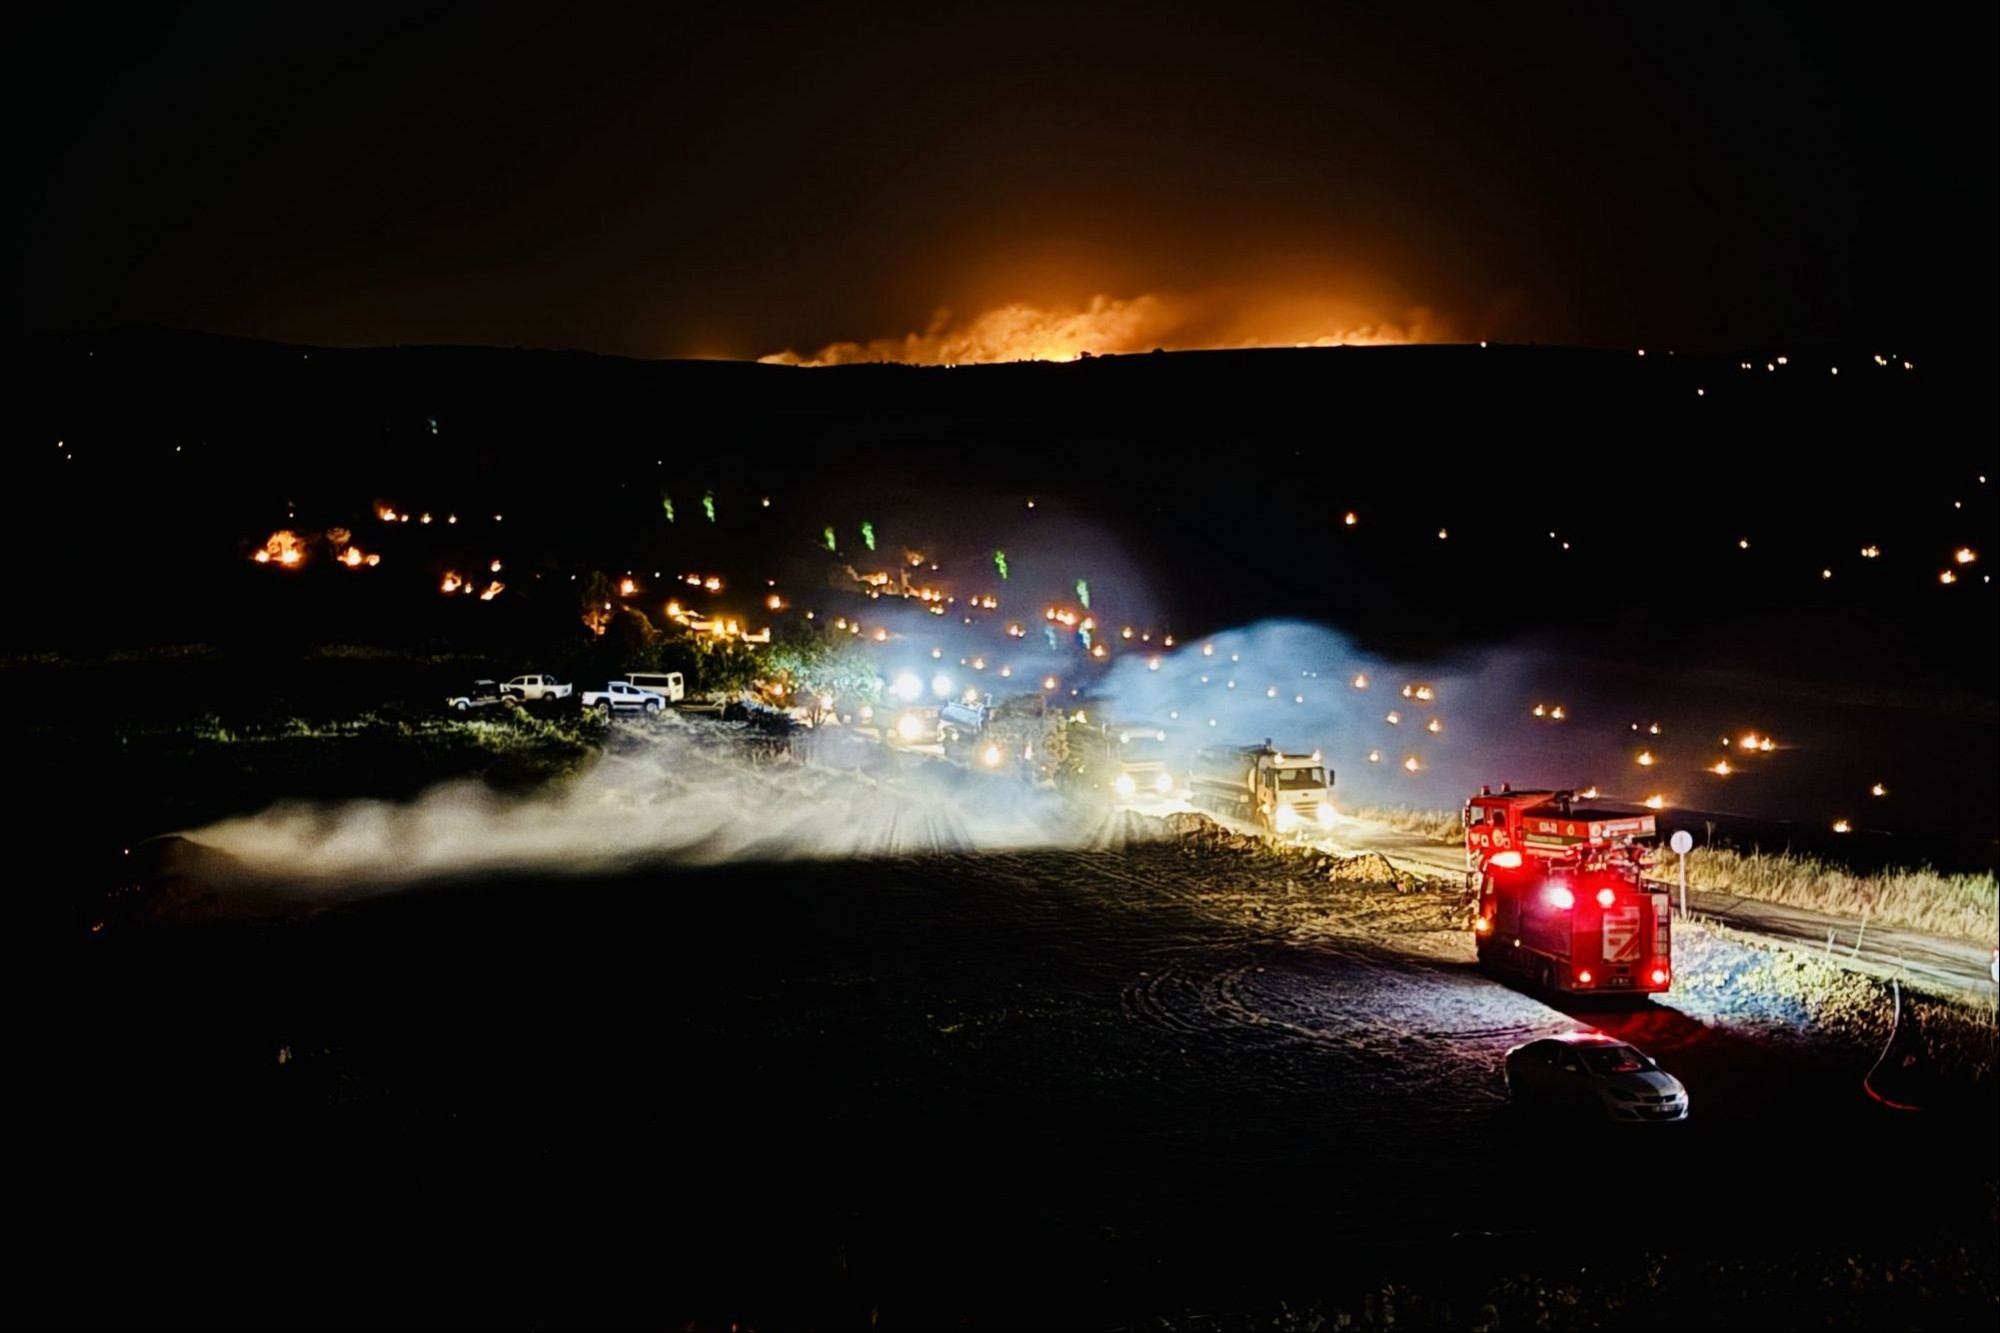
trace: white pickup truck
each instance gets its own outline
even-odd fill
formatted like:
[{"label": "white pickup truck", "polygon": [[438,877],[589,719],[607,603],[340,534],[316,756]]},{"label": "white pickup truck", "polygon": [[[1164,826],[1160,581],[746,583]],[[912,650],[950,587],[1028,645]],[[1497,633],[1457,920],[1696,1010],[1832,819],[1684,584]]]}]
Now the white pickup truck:
[{"label": "white pickup truck", "polygon": [[585,691],[581,697],[583,707],[608,711],[639,711],[656,714],[664,709],[666,701],[661,695],[621,680],[609,681],[602,689]]},{"label": "white pickup truck", "polygon": [[500,693],[503,699],[510,699],[520,702],[530,702],[571,697],[573,687],[570,683],[562,682],[552,675],[540,674],[528,674],[512,678],[500,685]]}]

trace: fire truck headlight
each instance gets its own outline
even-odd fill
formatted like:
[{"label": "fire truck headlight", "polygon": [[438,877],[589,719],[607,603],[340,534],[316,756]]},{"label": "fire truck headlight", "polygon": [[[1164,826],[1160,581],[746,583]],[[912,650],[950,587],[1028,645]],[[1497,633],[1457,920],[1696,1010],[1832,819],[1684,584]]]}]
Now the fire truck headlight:
[{"label": "fire truck headlight", "polygon": [[1506,850],[1494,854],[1490,859],[1490,865],[1499,868],[1518,868],[1523,864],[1522,855],[1518,850]]},{"label": "fire truck headlight", "polygon": [[1289,831],[1296,828],[1300,822],[1300,818],[1295,808],[1288,805],[1280,805],[1276,815],[1276,826],[1281,831]]},{"label": "fire truck headlight", "polygon": [[1172,781],[1168,772],[1162,771],[1156,777],[1153,784],[1154,790],[1161,795],[1169,794],[1172,789]]},{"label": "fire truck headlight", "polygon": [[914,673],[905,672],[898,676],[892,688],[892,694],[905,702],[913,702],[922,695],[924,687],[920,678]]},{"label": "fire truck headlight", "polygon": [[913,742],[919,739],[923,731],[923,725],[921,719],[914,714],[905,714],[897,722],[897,733],[903,740]]},{"label": "fire truck headlight", "polygon": [[1601,907],[1610,908],[1616,900],[1616,893],[1609,888],[1599,889],[1595,899]]},{"label": "fire truck headlight", "polygon": [[932,678],[931,687],[933,691],[939,698],[948,697],[953,691],[953,682],[948,675],[941,673]]},{"label": "fire truck headlight", "polygon": [[1575,906],[1575,898],[1573,892],[1569,889],[1561,885],[1550,885],[1547,889],[1545,895],[1546,901],[1552,906],[1560,910],[1566,910]]},{"label": "fire truck headlight", "polygon": [[1002,754],[998,746],[994,744],[988,744],[982,753],[982,760],[985,765],[990,768],[998,767],[1002,761]]},{"label": "fire truck headlight", "polygon": [[1335,811],[1330,803],[1322,801],[1318,805],[1315,812],[1316,822],[1323,828],[1332,826],[1335,818]]},{"label": "fire truck headlight", "polygon": [[1136,792],[1136,783],[1130,774],[1122,773],[1115,779],[1114,788],[1118,796],[1122,798],[1131,798]]}]

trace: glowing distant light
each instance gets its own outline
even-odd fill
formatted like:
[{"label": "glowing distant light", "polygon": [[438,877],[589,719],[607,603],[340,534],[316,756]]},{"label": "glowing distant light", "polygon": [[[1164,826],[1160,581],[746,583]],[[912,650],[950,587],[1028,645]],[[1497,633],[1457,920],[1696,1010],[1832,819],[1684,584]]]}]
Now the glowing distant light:
[{"label": "glowing distant light", "polygon": [[1951,570],[1948,569],[1941,572],[1939,576],[1940,584],[1949,585],[1957,582],[1957,575]]},{"label": "glowing distant light", "polygon": [[[767,609],[774,611],[782,610],[783,604],[782,597],[778,594],[773,593],[765,598]],[[625,582],[630,583],[630,579]]]},{"label": "glowing distant light", "polygon": [[446,520],[447,524],[455,525],[458,521],[458,517],[454,514],[448,514]]},{"label": "glowing distant light", "polygon": [[1788,357],[1781,355],[1775,358],[1776,364],[1782,366],[1788,364]]},{"label": "glowing distant light", "polygon": [[1052,691],[1058,688],[1058,683],[1057,678],[1051,676],[1044,679],[1042,687],[1045,691]]},{"label": "glowing distant light", "polygon": [[1391,711],[1386,715],[1385,720],[1389,725],[1399,725],[1401,720],[1399,712]]},{"label": "glowing distant light", "polygon": [[1648,767],[1653,766],[1656,762],[1655,756],[1649,751],[1642,751],[1636,758],[1637,764],[1642,767]]},{"label": "glowing distant light", "polygon": [[1448,528],[1440,527],[1437,532],[1437,537],[1440,541],[1448,539]]},{"label": "glowing distant light", "polygon": [[1214,648],[1212,643],[1205,643],[1202,647],[1202,654],[1205,656],[1212,656],[1214,652]]},{"label": "glowing distant light", "polygon": [[1565,720],[1566,716],[1563,706],[1557,705],[1550,711],[1550,719],[1559,722]]},{"label": "glowing distant light", "polygon": [[1830,580],[1833,576],[1833,571],[1829,568],[1822,568],[1822,580]]},{"label": "glowing distant light", "polygon": [[1478,343],[1481,348],[1485,348],[1488,346],[1488,342],[1486,340],[1482,340]]},{"label": "glowing distant light", "polygon": [[1379,763],[1381,758],[1380,750],[1370,750],[1367,756],[1368,762],[1373,763]]},{"label": "glowing distant light", "polygon": [[1414,773],[1419,771],[1421,766],[1418,758],[1414,755],[1409,755],[1403,762],[1402,766],[1406,772]]},{"label": "glowing distant light", "polygon": [[1012,673],[1010,665],[1003,665],[999,670],[999,675],[1003,678],[1010,678]]},{"label": "glowing distant light", "polygon": [[1544,705],[1538,703],[1532,707],[1532,715],[1536,717],[1544,717],[1548,711]]},{"label": "glowing distant light", "polygon": [[1345,526],[1354,526],[1358,524],[1358,515],[1352,511],[1348,511],[1344,516],[1343,521]]},{"label": "glowing distant light", "polygon": [[1733,772],[1731,765],[1724,759],[1712,765],[1710,771],[1718,776],[1727,777]]},{"label": "glowing distant light", "polygon": [[1637,355],[1643,358],[1646,354],[1645,348],[1641,348],[1637,350]]},{"label": "glowing distant light", "polygon": [[1305,702],[1305,697],[1301,694],[1295,694],[1294,699],[1295,705],[1303,705]]},{"label": "glowing distant light", "polygon": [[1738,543],[1739,549],[1747,551],[1750,547],[1750,541],[1746,538],[1741,538]]},{"label": "glowing distant light", "polygon": [[1838,366],[1830,367],[1830,375],[1836,376],[1840,373]]},{"label": "glowing distant light", "polygon": [[1002,761],[1002,752],[996,744],[988,744],[982,752],[982,762],[989,768],[998,767]]},{"label": "glowing distant light", "polygon": [[1705,397],[1705,388],[1697,388],[1696,392],[1698,397]]},{"label": "glowing distant light", "polygon": [[1356,674],[1353,678],[1351,684],[1354,689],[1364,689],[1368,688],[1368,679],[1365,674]]},{"label": "glowing distant light", "polygon": [[1441,734],[1443,727],[1440,719],[1434,718],[1429,721],[1426,730],[1432,734]]},{"label": "glowing distant light", "polygon": [[1852,827],[1849,821],[1843,818],[1835,820],[1832,826],[1832,831],[1838,834],[1846,834],[1852,831]]},{"label": "glowing distant light", "polygon": [[1159,671],[1161,663],[1159,657],[1153,657],[1148,660],[1147,669],[1150,671]]},{"label": "glowing distant light", "polygon": [[1598,799],[1599,793],[1598,789],[1593,785],[1582,790],[1578,795],[1581,799],[1590,800]]},{"label": "glowing distant light", "polygon": [[619,587],[620,594],[624,596],[632,596],[637,590],[635,581],[628,577],[621,580]]},{"label": "glowing distant light", "polygon": [[1884,797],[1889,793],[1884,783],[1877,782],[1870,787],[1870,795],[1877,798]]},{"label": "glowing distant light", "polygon": [[1269,686],[1265,693],[1267,698],[1275,699],[1278,694],[1276,686]]},{"label": "glowing distant light", "polygon": [[496,573],[502,571],[502,562],[496,558],[489,563],[490,571]]},{"label": "glowing distant light", "polygon": [[1879,547],[1872,545],[1862,547],[1860,553],[1863,558],[1873,559],[1879,557],[1880,553]]},{"label": "glowing distant light", "polygon": [[1977,558],[1977,553],[1970,547],[1960,547],[1954,554],[1954,559],[1957,564],[1963,565],[1973,563]]},{"label": "glowing distant light", "polygon": [[1661,735],[1661,725],[1657,722],[1653,722],[1647,727],[1648,734],[1656,736]]},{"label": "glowing distant light", "polygon": [[943,655],[943,651],[941,647],[933,647],[931,651],[931,655],[933,659],[941,659]]},{"label": "glowing distant light", "polygon": [[948,675],[940,673],[931,680],[931,688],[934,694],[941,698],[950,696],[953,691],[953,682]]},{"label": "glowing distant light", "polygon": [[1645,807],[1656,811],[1664,808],[1666,802],[1663,796],[1655,794],[1647,798],[1643,803]]}]

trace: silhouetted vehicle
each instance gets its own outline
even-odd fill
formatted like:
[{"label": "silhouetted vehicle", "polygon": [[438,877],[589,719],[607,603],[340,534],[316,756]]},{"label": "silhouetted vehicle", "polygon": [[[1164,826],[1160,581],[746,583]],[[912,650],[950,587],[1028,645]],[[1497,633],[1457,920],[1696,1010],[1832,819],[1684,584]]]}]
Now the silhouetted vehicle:
[{"label": "silhouetted vehicle", "polygon": [[1685,1087],[1636,1048],[1601,1033],[1574,1032],[1528,1042],[1506,1052],[1505,1071],[1511,1098],[1520,1109],[1598,1117],[1621,1123],[1669,1123],[1687,1119],[1690,1104]]},{"label": "silhouetted vehicle", "polygon": [[499,687],[495,681],[488,679],[472,681],[466,690],[447,696],[446,707],[462,712],[499,705],[502,701]]}]

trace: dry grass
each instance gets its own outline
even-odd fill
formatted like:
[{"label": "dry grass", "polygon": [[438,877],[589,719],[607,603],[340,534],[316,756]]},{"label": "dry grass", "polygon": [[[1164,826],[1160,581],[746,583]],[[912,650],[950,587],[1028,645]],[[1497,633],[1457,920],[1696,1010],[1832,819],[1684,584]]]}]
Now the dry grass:
[{"label": "dry grass", "polygon": [[[1870,922],[1911,928],[1946,937],[1990,944],[2000,935],[2000,885],[1993,874],[1948,874],[1926,867],[1860,872],[1811,855],[1787,852],[1740,851],[1710,845],[1688,858],[1689,885],[1699,891],[1713,891],[1860,919],[1865,905]],[[1459,812],[1388,807],[1364,807],[1353,811],[1354,817],[1445,843],[1457,843],[1464,838]]]},{"label": "dry grass", "polygon": [[1404,807],[1361,807],[1350,812],[1354,818],[1378,824],[1397,831],[1416,834],[1446,844],[1463,842],[1465,836],[1462,815],[1457,811],[1415,809]]},{"label": "dry grass", "polygon": [[1993,874],[1945,874],[1926,867],[1857,872],[1812,856],[1793,853],[1738,852],[1727,848],[1706,847],[1688,857],[1689,884],[1693,888],[1800,907],[1858,919],[1866,907],[1870,921],[1981,943],[1991,943],[2000,931],[2000,887]]}]

